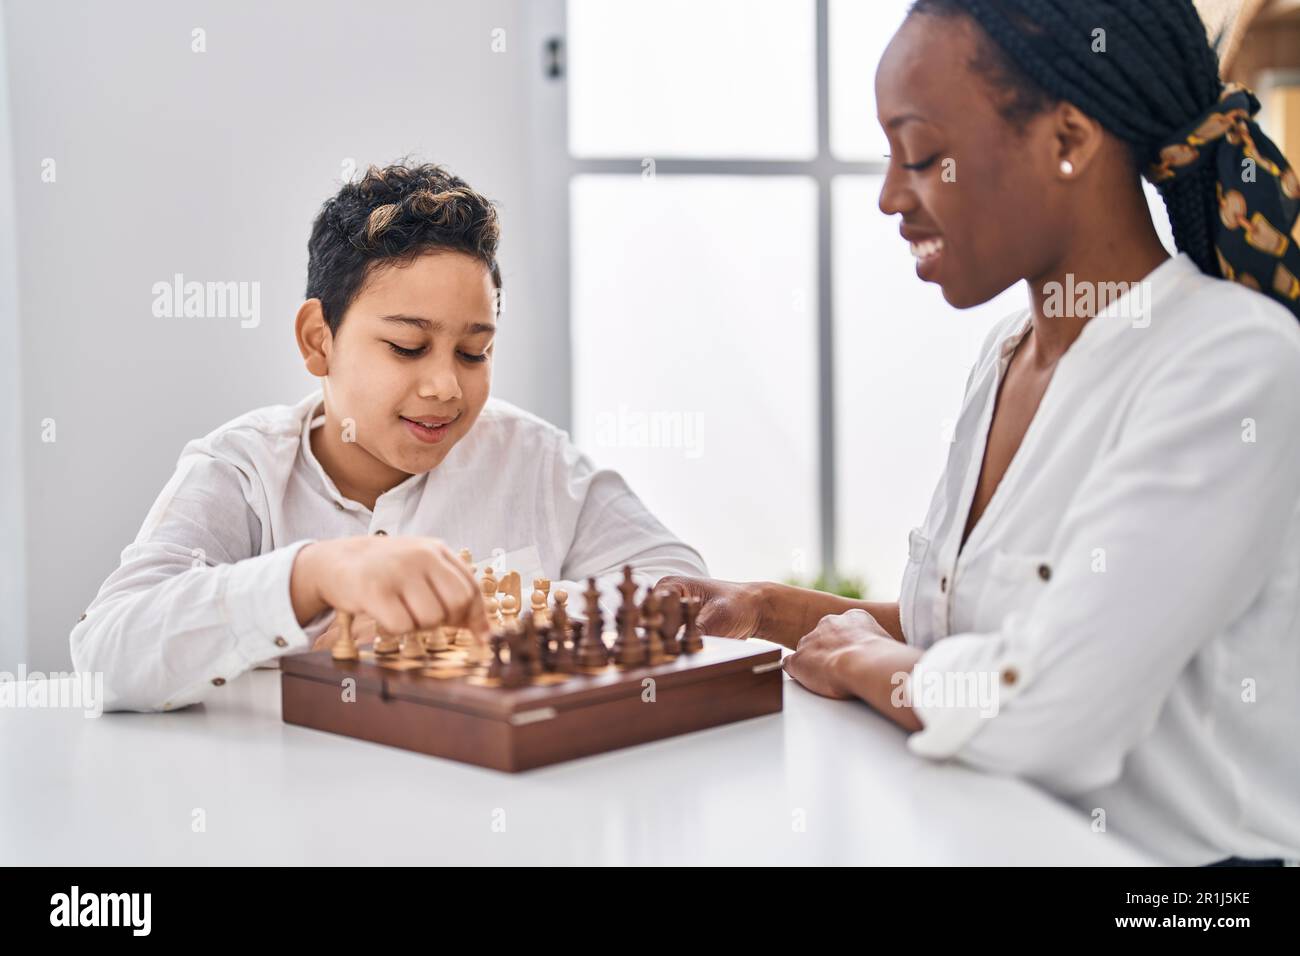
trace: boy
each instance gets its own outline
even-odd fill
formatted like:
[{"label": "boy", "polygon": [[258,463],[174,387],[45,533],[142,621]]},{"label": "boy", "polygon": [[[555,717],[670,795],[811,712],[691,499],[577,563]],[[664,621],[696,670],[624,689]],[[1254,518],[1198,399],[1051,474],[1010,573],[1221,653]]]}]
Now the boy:
[{"label": "boy", "polygon": [[585,578],[595,575],[610,607],[622,564],[632,563],[643,586],[667,574],[706,575],[700,554],[665,530],[615,472],[597,469],[558,428],[489,395],[501,277],[495,258],[499,229],[493,204],[441,167],[396,165],[369,171],[324,204],[310,235],[307,297],[296,317],[296,338],[306,366],[323,387],[296,404],[255,410],[188,444],[139,533],[70,636],[76,670],[104,672],[107,709],[166,710],[191,704],[257,663],[330,643],[334,608],[357,614],[363,639],[379,628],[394,634],[446,624],[487,632],[482,595],[454,547],[520,572],[525,582],[542,575],[577,595]]}]

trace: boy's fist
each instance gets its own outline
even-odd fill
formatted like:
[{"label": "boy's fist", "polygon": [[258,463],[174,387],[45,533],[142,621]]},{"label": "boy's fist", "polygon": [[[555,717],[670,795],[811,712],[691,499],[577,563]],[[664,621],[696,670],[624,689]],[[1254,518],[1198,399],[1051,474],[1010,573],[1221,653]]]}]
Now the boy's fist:
[{"label": "boy's fist", "polygon": [[310,543],[301,549],[295,561],[291,581],[291,599],[300,624],[310,620],[327,607],[372,617],[380,629],[393,635],[445,625],[463,627],[486,639],[488,624],[481,591],[466,564],[439,539],[423,537],[358,536]]}]

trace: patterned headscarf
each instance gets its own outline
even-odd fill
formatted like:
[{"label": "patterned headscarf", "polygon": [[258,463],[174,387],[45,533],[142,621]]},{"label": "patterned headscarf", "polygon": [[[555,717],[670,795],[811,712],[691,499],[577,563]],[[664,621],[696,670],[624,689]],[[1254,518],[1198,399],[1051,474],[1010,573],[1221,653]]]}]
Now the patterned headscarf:
[{"label": "patterned headscarf", "polygon": [[1221,83],[1218,61],[1192,0],[917,0],[916,9],[955,9],[972,16],[1005,53],[1009,62],[1054,98],[1072,103],[1134,148],[1164,198],[1179,249],[1188,253],[1202,270],[1246,285],[1279,301],[1300,319],[1300,229],[1300,193],[1295,172],[1253,119],[1260,103],[1248,89]]},{"label": "patterned headscarf", "polygon": [[1253,93],[1239,84],[1228,84],[1216,105],[1176,134],[1159,152],[1159,160],[1148,168],[1147,177],[1157,184],[1189,174],[1193,170],[1209,164],[1215,173],[1219,220],[1215,230],[1215,248],[1223,276],[1275,297],[1300,317],[1300,177],[1253,119],[1261,106]]}]

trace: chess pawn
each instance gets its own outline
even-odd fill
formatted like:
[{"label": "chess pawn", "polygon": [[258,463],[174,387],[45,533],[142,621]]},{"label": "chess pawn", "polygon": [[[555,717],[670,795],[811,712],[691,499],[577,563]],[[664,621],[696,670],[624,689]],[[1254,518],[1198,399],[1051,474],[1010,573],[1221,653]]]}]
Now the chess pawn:
[{"label": "chess pawn", "polygon": [[519,612],[519,601],[511,594],[507,593],[501,600],[500,605],[503,624],[507,629],[518,622]]},{"label": "chess pawn", "polygon": [[603,620],[599,603],[599,594],[594,577],[588,579],[588,588],[584,595],[586,601],[587,619],[581,627],[581,634],[576,649],[577,662],[579,666],[593,668],[604,667],[608,662],[608,651],[603,640]]},{"label": "chess pawn", "polygon": [[338,627],[338,634],[332,646],[331,655],[334,660],[347,661],[354,661],[359,659],[359,654],[356,643],[352,635],[352,613],[339,610],[336,614],[336,623]]},{"label": "chess pawn", "polygon": [[472,554],[470,550],[466,548],[462,548],[458,553],[461,561],[470,569],[471,576],[476,573],[476,569],[473,563]]},{"label": "chess pawn", "polygon": [[682,640],[681,651],[686,654],[693,654],[703,650],[704,644],[697,621],[700,608],[700,598],[682,598],[681,603],[685,625]]},{"label": "chess pawn", "polygon": [[532,592],[531,599],[531,610],[535,621],[539,618],[544,621],[548,618],[547,601],[546,593],[542,589],[538,588]]},{"label": "chess pawn", "polygon": [[[656,593],[659,606],[659,632],[662,638],[663,652],[666,656],[675,657],[680,654],[681,648],[677,633],[680,626],[680,604],[673,599],[672,592],[667,589],[659,589]],[[670,615],[669,610],[677,612],[671,616],[678,622],[675,626],[669,623]]]},{"label": "chess pawn", "polygon": [[426,652],[430,653],[434,653],[448,649],[449,643],[445,628],[440,627],[421,631]]},{"label": "chess pawn", "polygon": [[489,648],[490,658],[486,677],[493,679],[501,679],[503,666],[502,655],[502,647],[504,643],[504,636],[498,632],[494,632],[489,639]]},{"label": "chess pawn", "polygon": [[543,671],[550,672],[556,670],[556,654],[552,647],[552,629],[550,624],[543,615],[539,615],[534,618],[534,623],[538,638],[537,648],[538,652],[538,660]]},{"label": "chess pawn", "polygon": [[670,655],[677,655],[680,651],[680,634],[683,622],[681,602],[669,588],[658,588],[657,592],[660,598],[659,609],[662,616],[662,621],[660,631],[663,638],[666,653]]},{"label": "chess pawn", "polygon": [[641,607],[641,617],[644,625],[645,639],[645,653],[647,661],[654,662],[664,658],[664,646],[661,631],[663,617],[660,611],[660,598],[653,590],[649,590]]},{"label": "chess pawn", "polygon": [[400,646],[400,642],[397,636],[389,634],[382,630],[377,629],[375,641],[373,647],[374,653],[378,655],[390,655],[398,653]]},{"label": "chess pawn", "polygon": [[400,637],[400,656],[405,659],[422,659],[425,655],[424,644],[419,630],[407,632]]},{"label": "chess pawn", "polygon": [[563,589],[557,589],[554,596],[554,606],[551,612],[551,622],[554,635],[558,646],[563,647],[569,639],[569,621],[567,611],[568,592]]}]

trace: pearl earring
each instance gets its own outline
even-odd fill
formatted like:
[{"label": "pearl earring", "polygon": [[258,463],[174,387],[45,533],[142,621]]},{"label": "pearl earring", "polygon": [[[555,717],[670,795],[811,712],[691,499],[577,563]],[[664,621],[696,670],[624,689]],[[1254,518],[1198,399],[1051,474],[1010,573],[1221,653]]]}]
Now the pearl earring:
[{"label": "pearl earring", "polygon": [[1061,160],[1060,167],[1061,173],[1066,176],[1071,176],[1074,172],[1074,167],[1071,161],[1067,160]]}]

